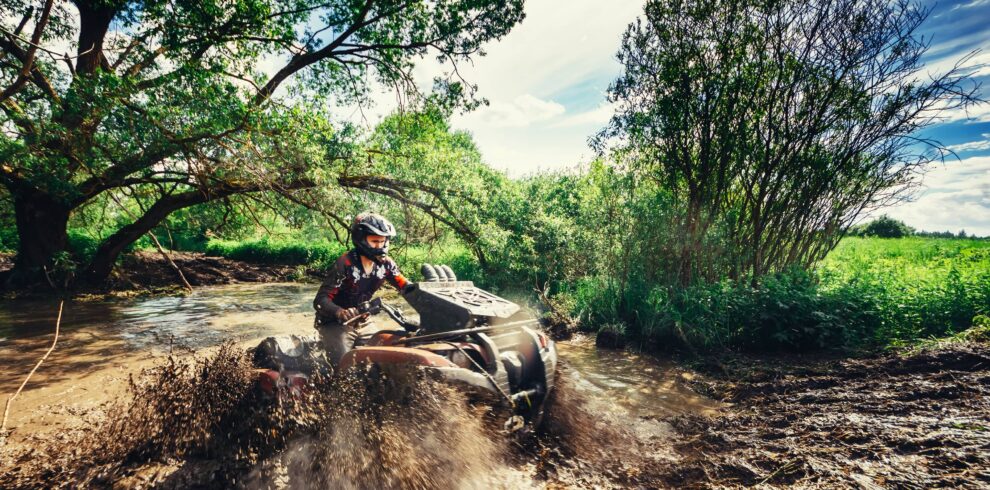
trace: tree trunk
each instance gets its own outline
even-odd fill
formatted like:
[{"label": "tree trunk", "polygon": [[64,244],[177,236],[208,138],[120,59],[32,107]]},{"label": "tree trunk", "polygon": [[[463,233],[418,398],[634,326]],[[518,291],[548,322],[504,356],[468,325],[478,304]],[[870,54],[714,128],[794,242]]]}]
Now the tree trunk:
[{"label": "tree trunk", "polygon": [[9,286],[42,282],[47,282],[46,270],[51,272],[55,256],[67,250],[67,227],[70,211],[69,207],[42,192],[31,190],[20,190],[13,195],[14,199],[15,218],[19,239],[19,244],[14,267],[6,282]]},{"label": "tree trunk", "polygon": [[76,72],[90,74],[95,72],[96,68],[105,62],[103,51],[104,40],[112,20],[123,2],[113,1],[75,1],[76,6],[79,12],[79,21],[80,29],[78,39]]},{"label": "tree trunk", "polygon": [[[97,250],[86,269],[82,280],[90,284],[98,284],[107,278],[110,274],[118,257],[127,247],[159,224],[171,213],[179,209],[223,198],[234,194],[259,191],[262,187],[250,186],[241,187],[227,186],[223,188],[215,189],[210,194],[197,190],[169,195],[162,197],[146,210],[136,221],[121,228],[103,242]],[[308,180],[300,183],[289,184],[284,188],[291,189],[308,187]]]},{"label": "tree trunk", "polygon": [[678,282],[683,287],[687,287],[691,285],[694,280],[694,273],[697,250],[696,246],[700,241],[698,226],[700,219],[700,203],[694,198],[690,198],[687,212],[686,221],[683,227],[683,233],[681,247],[681,252],[679,261]]},{"label": "tree trunk", "polygon": [[209,200],[196,191],[182,194],[164,197],[151,206],[143,215],[134,222],[123,227],[105,240],[97,250],[86,269],[83,279],[90,284],[98,284],[107,278],[112,271],[117,259],[126,248],[155,227],[172,212],[178,209]]}]

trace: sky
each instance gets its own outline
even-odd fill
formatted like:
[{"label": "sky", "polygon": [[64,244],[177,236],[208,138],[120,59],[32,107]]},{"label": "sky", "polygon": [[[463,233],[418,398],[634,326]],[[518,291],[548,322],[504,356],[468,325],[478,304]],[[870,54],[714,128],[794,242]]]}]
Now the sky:
[{"label": "sky", "polygon": [[[605,102],[608,86],[622,71],[615,56],[626,28],[642,11],[643,0],[525,0],[526,19],[501,40],[485,46],[486,56],[476,57],[470,65],[459,65],[459,72],[470,82],[478,85],[480,94],[491,103],[467,114],[453,116],[453,128],[470,131],[488,164],[516,178],[539,171],[574,168],[594,157],[587,140],[607,123],[614,109]],[[990,102],[967,112],[948,112],[944,120],[922,133],[949,146],[956,155],[930,169],[910,201],[875,212],[890,215],[920,229],[934,231],[966,229],[967,233],[990,236]],[[920,33],[931,45],[924,61],[930,73],[942,73],[967,54],[974,53],[967,63],[976,80],[987,86],[981,95],[990,99],[990,0],[921,0],[931,12]],[[361,112],[359,118],[370,125],[395,108],[395,96],[385,93],[375,98],[378,104]],[[428,58],[421,61],[413,73],[425,88],[442,67]]]}]

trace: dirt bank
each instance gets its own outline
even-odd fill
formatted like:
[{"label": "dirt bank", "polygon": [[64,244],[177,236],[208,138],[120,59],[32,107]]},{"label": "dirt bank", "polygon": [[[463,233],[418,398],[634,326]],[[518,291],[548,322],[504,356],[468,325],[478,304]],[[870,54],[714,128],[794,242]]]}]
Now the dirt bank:
[{"label": "dirt bank", "polygon": [[636,468],[635,476],[618,485],[702,488],[718,488],[758,485],[824,488],[987,488],[990,484],[990,346],[983,344],[956,344],[908,354],[888,354],[866,359],[823,361],[740,359],[722,365],[722,373],[697,378],[697,389],[732,405],[715,417],[679,416],[666,420],[673,428],[672,440],[656,441],[656,450],[672,448],[676,456],[664,463]]},{"label": "dirt bank", "polygon": [[[282,282],[292,280],[318,280],[322,271],[297,266],[250,263],[193,252],[173,252],[168,253],[193,287],[251,282]],[[177,273],[159,252],[141,251],[123,256],[120,264],[103,284],[73,291],[78,294],[113,295],[125,296],[144,293],[164,293],[182,289],[183,285]],[[46,284],[32,290],[13,291],[18,297],[51,294],[52,289]],[[0,274],[13,267],[13,255],[0,253]]]},{"label": "dirt bank", "polygon": [[[241,282],[279,282],[297,278],[303,278],[316,272],[294,266],[250,263],[192,252],[170,252],[170,256],[183,273],[192,286],[200,286],[226,284]],[[119,290],[175,286],[178,280],[176,272],[158,252],[138,252],[124,258],[122,265],[116,270],[109,286]]]}]

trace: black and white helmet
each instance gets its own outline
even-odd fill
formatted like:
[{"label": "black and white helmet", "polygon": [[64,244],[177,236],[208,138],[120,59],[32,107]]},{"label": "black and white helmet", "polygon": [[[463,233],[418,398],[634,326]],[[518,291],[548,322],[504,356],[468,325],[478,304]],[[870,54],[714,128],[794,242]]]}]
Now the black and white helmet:
[{"label": "black and white helmet", "polygon": [[[367,212],[360,214],[355,218],[350,230],[351,238],[352,242],[359,254],[374,259],[387,255],[390,239],[396,235],[395,227],[384,217],[375,213]],[[389,239],[382,248],[375,248],[370,246],[367,240],[368,235],[374,235],[383,236]]]}]

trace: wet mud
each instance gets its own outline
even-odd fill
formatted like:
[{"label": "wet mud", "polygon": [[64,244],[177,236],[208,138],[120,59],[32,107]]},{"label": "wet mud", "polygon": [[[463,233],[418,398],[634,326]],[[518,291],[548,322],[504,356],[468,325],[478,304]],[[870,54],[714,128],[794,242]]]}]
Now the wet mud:
[{"label": "wet mud", "polygon": [[247,353],[228,343],[211,356],[183,361],[172,357],[131,380],[127,401],[111,403],[92,415],[93,424],[4,452],[4,470],[0,480],[1,488],[444,488],[461,487],[492,488],[491,478],[502,478],[513,471],[500,471],[506,446],[487,421],[492,415],[476,411],[460,393],[410,372],[403,375],[356,371],[313,381],[307,393],[278,402],[264,397],[256,388]]},{"label": "wet mud", "polygon": [[990,488],[990,346],[983,344],[953,345],[907,354],[890,354],[867,359],[834,361],[771,361],[743,358],[722,366],[722,374],[695,383],[698,389],[733,405],[716,417],[680,416],[669,420],[676,436],[669,442],[677,455],[673,464],[656,468],[635,483],[646,486],[712,488],[760,485],[805,488]]}]

